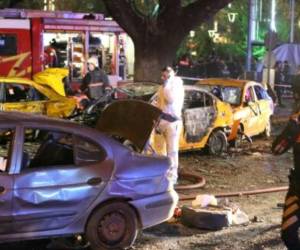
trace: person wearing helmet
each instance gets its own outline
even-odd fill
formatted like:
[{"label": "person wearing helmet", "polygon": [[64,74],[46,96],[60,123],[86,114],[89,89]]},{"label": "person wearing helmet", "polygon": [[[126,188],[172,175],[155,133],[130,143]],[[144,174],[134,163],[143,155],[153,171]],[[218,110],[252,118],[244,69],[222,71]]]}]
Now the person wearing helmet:
[{"label": "person wearing helmet", "polygon": [[108,78],[106,74],[103,70],[98,67],[99,66],[97,57],[90,57],[87,62],[88,68],[88,72],[84,77],[82,83],[80,87],[80,91],[88,95],[88,97],[91,97],[90,89],[89,88],[91,84],[95,84],[101,85],[102,91],[104,94],[105,89],[110,86]]},{"label": "person wearing helmet", "polygon": [[181,78],[176,76],[174,70],[170,67],[165,67],[162,71],[161,78],[163,81],[163,85],[160,86],[158,90],[156,103],[154,105],[161,109],[163,113],[162,119],[159,124],[157,130],[161,133],[166,144],[167,154],[171,161],[171,166],[169,172],[169,178],[176,184],[178,176],[178,159],[179,143],[180,135],[182,127],[182,121],[181,116],[184,100],[184,93],[183,82]]}]

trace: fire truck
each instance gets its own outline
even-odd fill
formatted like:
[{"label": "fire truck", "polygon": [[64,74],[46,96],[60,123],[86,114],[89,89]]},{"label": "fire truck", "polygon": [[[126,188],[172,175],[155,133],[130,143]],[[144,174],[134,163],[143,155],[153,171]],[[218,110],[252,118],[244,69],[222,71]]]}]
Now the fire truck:
[{"label": "fire truck", "polygon": [[[120,75],[124,75],[119,71],[124,69],[120,62],[120,53],[128,52],[127,58],[132,58],[133,44],[131,40],[118,24],[114,21],[105,18],[103,14],[97,14],[77,13],[65,11],[56,11],[52,12],[48,11],[9,9],[4,9],[0,11],[0,76],[6,76],[31,77],[36,73],[42,71],[46,68],[51,67],[56,67],[68,68],[70,73],[70,80],[73,82],[80,82],[87,69],[86,61],[91,56],[96,56],[99,61],[99,65],[114,79],[118,80]],[[133,65],[133,62],[127,61],[128,65]]]}]

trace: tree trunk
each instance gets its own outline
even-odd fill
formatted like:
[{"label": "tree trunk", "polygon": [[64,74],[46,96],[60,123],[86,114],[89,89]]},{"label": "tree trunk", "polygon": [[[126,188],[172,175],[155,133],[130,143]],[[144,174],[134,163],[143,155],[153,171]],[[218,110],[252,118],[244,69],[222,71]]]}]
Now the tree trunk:
[{"label": "tree trunk", "polygon": [[180,41],[176,42],[171,45],[167,40],[157,37],[155,42],[146,45],[144,44],[140,44],[136,40],[135,45],[135,63],[134,67],[135,69],[134,80],[137,81],[160,82],[161,80],[160,76],[163,68],[167,66],[172,66],[176,56],[177,47],[180,45]]},{"label": "tree trunk", "polygon": [[134,81],[160,81],[160,77],[161,69],[166,66],[172,64],[176,56],[176,52],[181,42],[189,32],[189,31],[210,18],[219,10],[225,7],[231,0],[197,0],[184,6],[182,4],[183,0],[159,0],[159,8],[158,15],[154,17],[146,15],[142,16],[134,7],[134,1],[126,0],[102,0],[105,4],[108,11],[112,16],[134,41],[135,47],[135,70]]}]

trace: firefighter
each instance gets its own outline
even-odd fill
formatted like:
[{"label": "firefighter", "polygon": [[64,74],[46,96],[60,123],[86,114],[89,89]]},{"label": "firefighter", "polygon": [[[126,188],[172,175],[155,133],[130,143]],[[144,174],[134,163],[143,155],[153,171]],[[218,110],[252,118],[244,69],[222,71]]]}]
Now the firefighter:
[{"label": "firefighter", "polygon": [[184,93],[183,82],[181,78],[176,76],[174,71],[171,67],[167,67],[162,70],[161,78],[163,81],[163,85],[159,87],[158,92],[158,97],[156,102],[154,105],[161,109],[164,114],[163,118],[160,122],[157,129],[162,136],[166,144],[167,154],[171,161],[171,166],[169,172],[169,176],[176,185],[178,174],[178,159],[179,141],[182,124],[181,114],[184,100]]},{"label": "firefighter", "polygon": [[105,89],[110,87],[108,77],[104,71],[98,67],[98,59],[95,57],[90,57],[87,62],[88,66],[88,72],[84,77],[82,83],[80,87],[80,91],[86,94],[90,99],[91,97],[91,93],[89,93],[90,89],[89,88],[91,84],[101,84],[102,88],[102,92],[104,93]]},{"label": "firefighter", "polygon": [[[298,230],[300,226],[300,159],[300,109],[291,116],[291,117],[286,127],[283,131],[274,141],[272,147],[272,152],[276,155],[284,154],[288,149],[293,148],[294,164],[294,168],[290,170],[289,181],[289,188],[285,200],[284,210],[283,212],[281,230],[281,237],[288,249],[293,250],[300,249],[300,242],[298,236]],[[295,94],[296,96],[300,96],[300,88],[294,88]]]}]

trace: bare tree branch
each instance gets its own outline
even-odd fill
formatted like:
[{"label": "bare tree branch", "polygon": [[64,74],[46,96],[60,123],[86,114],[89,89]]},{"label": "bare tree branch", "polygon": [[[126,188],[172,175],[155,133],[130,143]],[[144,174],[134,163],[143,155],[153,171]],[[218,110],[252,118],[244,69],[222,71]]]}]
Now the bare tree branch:
[{"label": "bare tree branch", "polygon": [[234,0],[198,0],[183,8],[181,17],[183,28],[187,31],[198,25],[202,22],[208,19],[214,15],[221,9],[225,7],[231,2]]},{"label": "bare tree branch", "polygon": [[127,33],[134,39],[139,39],[137,38],[139,34],[143,29],[144,24],[144,20],[136,13],[132,7],[132,4],[130,0],[103,0],[107,9],[107,10],[110,14]]}]

